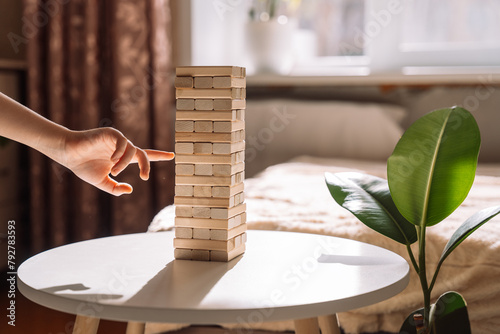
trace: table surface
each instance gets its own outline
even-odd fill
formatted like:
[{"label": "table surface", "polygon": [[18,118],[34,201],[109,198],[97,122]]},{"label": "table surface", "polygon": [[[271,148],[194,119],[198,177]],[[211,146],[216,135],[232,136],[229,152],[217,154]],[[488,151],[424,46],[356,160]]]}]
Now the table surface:
[{"label": "table surface", "polygon": [[18,269],[18,287],[22,294],[37,303],[60,311],[105,319],[123,321],[161,322],[200,324],[241,323],[307,318],[346,311],[382,301],[402,291],[409,282],[409,265],[403,258],[385,249],[352,240],[304,233],[272,231],[248,231],[247,249],[245,254],[227,263],[173,260],[173,232],[143,233],[109,237],[70,244],[43,252],[25,261]]}]

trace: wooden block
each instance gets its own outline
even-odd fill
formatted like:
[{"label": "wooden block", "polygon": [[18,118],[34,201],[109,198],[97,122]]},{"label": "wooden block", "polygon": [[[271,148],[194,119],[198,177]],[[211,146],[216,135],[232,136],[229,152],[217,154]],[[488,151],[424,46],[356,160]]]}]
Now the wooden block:
[{"label": "wooden block", "polygon": [[182,120],[177,120],[175,123],[175,131],[178,132],[193,132],[195,128],[195,123],[194,121]]},{"label": "wooden block", "polygon": [[175,209],[175,213],[176,217],[182,217],[189,218],[193,217],[193,209],[192,207],[184,206],[176,206]]},{"label": "wooden block", "polygon": [[236,119],[239,120],[243,120],[241,121],[245,120],[245,109],[240,109],[236,110]]},{"label": "wooden block", "polygon": [[245,156],[245,152],[243,151],[239,151],[241,152],[236,152],[235,158],[235,162],[234,163],[244,162]]},{"label": "wooden block", "polygon": [[[213,240],[228,240],[233,238],[247,231],[247,226],[246,224],[242,224],[238,226],[229,230],[215,229],[208,230],[210,231],[210,239]],[[194,232],[198,229],[193,229]]]},{"label": "wooden block", "polygon": [[193,238],[193,228],[183,227],[175,227],[175,237],[188,239]]},{"label": "wooden block", "polygon": [[232,208],[211,208],[211,213],[210,218],[215,219],[227,219],[233,217],[246,211],[246,205],[244,202],[243,204],[239,204],[239,205]]},{"label": "wooden block", "polygon": [[218,164],[220,163],[225,164],[229,164],[233,162],[231,161],[236,161],[236,154],[226,155],[205,155],[183,154],[176,154],[175,159],[177,163],[205,163]]},{"label": "wooden block", "polygon": [[240,214],[233,217],[232,219],[236,220],[234,222],[235,227],[236,226],[240,226],[238,225],[243,224],[247,222],[247,216],[246,212],[244,212]]},{"label": "wooden block", "polygon": [[192,239],[174,238],[174,248],[184,248],[196,250],[209,250],[230,251],[242,244],[241,239],[241,235],[234,238],[226,241],[216,240]]},{"label": "wooden block", "polygon": [[194,124],[194,131],[197,132],[209,132],[209,133],[213,132],[213,122],[211,121],[195,121]]},{"label": "wooden block", "polygon": [[212,174],[215,176],[229,176],[243,171],[245,167],[245,163],[240,163],[234,165],[228,164],[224,164],[214,165],[212,169]]},{"label": "wooden block", "polygon": [[[175,146],[175,153],[178,154],[193,154],[194,152],[194,143],[184,142],[182,143],[176,143]],[[178,162],[177,159],[176,162]]]},{"label": "wooden block", "polygon": [[212,154],[213,146],[213,144],[211,143],[194,143],[194,154]]},{"label": "wooden block", "polygon": [[246,101],[242,99],[241,100],[231,99],[217,99],[213,101],[213,109],[216,110],[222,110],[241,109],[245,109],[246,107]]},{"label": "wooden block", "polygon": [[176,185],[175,188],[175,195],[178,196],[186,196],[186,197],[190,196],[194,196],[194,186],[186,185]]},{"label": "wooden block", "polygon": [[244,181],[245,173],[243,170],[242,172],[241,172],[234,174],[234,181],[232,180],[234,183],[235,184],[240,183]]},{"label": "wooden block", "polygon": [[246,139],[245,136],[245,130],[240,130],[238,131],[232,132],[232,135],[234,135],[234,141],[236,142],[240,141],[244,141]]},{"label": "wooden block", "polygon": [[221,76],[217,77],[213,77],[213,88],[227,88],[238,87],[242,88],[246,87],[246,79],[244,78],[239,78],[227,76]]},{"label": "wooden block", "polygon": [[194,249],[192,251],[192,260],[197,261],[210,261],[210,251],[206,250],[202,250]]},{"label": "wooden block", "polygon": [[204,197],[190,197],[174,196],[174,205],[181,205],[197,207],[222,208],[230,208],[242,203],[235,203],[235,199],[236,195],[228,198]]},{"label": "wooden block", "polygon": [[210,261],[219,262],[228,262],[237,257],[241,255],[245,252],[245,244],[239,246],[228,252],[220,251],[213,251],[215,250],[210,251]]},{"label": "wooden block", "polygon": [[215,143],[213,144],[212,153],[215,154],[230,154],[236,152],[241,151],[245,149],[245,141],[239,141],[241,142],[231,143]]},{"label": "wooden block", "polygon": [[193,230],[192,228],[193,234],[193,239],[197,239],[210,240],[211,234],[210,229],[206,228],[194,228]]},{"label": "wooden block", "polygon": [[[212,88],[208,89],[186,88],[188,89],[176,89],[176,98],[179,99],[230,99],[244,100],[246,97],[246,88],[224,88],[216,89]],[[234,109],[233,107],[228,109]]]},{"label": "wooden block", "polygon": [[241,245],[246,243],[247,239],[247,234],[245,233],[243,233],[235,237],[231,240],[234,240],[235,246],[235,247],[239,247]]},{"label": "wooden block", "polygon": [[209,99],[197,98],[194,101],[194,110],[199,110],[197,111],[204,110],[213,110],[214,108],[214,101],[213,99]]},{"label": "wooden block", "polygon": [[211,176],[213,173],[213,165],[209,164],[195,164],[194,167],[194,175],[196,175]]},{"label": "wooden block", "polygon": [[206,207],[192,207],[192,217],[195,218],[210,218],[211,216],[211,209]]},{"label": "wooden block", "polygon": [[176,68],[176,76],[190,76],[194,77],[203,76],[210,76],[214,77],[219,76],[246,77],[246,70],[244,67],[232,66],[182,66]]},{"label": "wooden block", "polygon": [[228,230],[236,227],[246,223],[246,214],[245,212],[227,219],[196,218],[190,217],[175,217],[175,226],[178,227],[205,228],[212,229],[217,229]]},{"label": "wooden block", "polygon": [[213,175],[216,176],[229,176],[235,173],[231,173],[233,165],[228,164],[224,165],[220,164],[222,165],[214,165],[213,170]]},{"label": "wooden block", "polygon": [[176,102],[176,109],[179,110],[195,110],[195,100],[193,99],[178,99]]},{"label": "wooden block", "polygon": [[240,183],[233,186],[216,186],[212,187],[212,197],[225,197],[223,198],[231,197],[235,195],[244,191],[244,183]]},{"label": "wooden block", "polygon": [[194,88],[213,88],[213,77],[209,77],[203,76],[205,77],[194,77]]},{"label": "wooden block", "polygon": [[239,203],[243,203],[245,199],[245,197],[244,192],[241,192],[235,195],[235,202]]},{"label": "wooden block", "polygon": [[192,254],[193,250],[189,249],[175,248],[174,251],[174,258],[178,260],[192,260]]},{"label": "wooden block", "polygon": [[[190,249],[180,248],[174,248],[174,258],[177,260],[182,260],[203,261],[211,261],[211,251],[207,250]],[[230,260],[223,261],[225,258],[229,258],[223,254],[233,254],[241,248],[239,248],[229,252],[219,251],[214,251],[222,254],[218,255],[217,253],[214,259],[218,259],[217,255],[222,260],[215,260],[213,261],[226,262]]]},{"label": "wooden block", "polygon": [[176,158],[175,156],[176,163],[200,163],[223,164],[236,164],[244,161],[245,155],[245,151],[236,152],[231,154],[219,155],[212,154],[210,155],[181,154],[176,152]]},{"label": "wooden block", "polygon": [[221,132],[223,133],[236,131],[245,129],[245,122],[243,121],[214,121],[213,124],[213,132]]},{"label": "wooden block", "polygon": [[194,186],[193,193],[194,194],[190,196],[201,197],[211,197],[212,195],[212,188],[214,187],[208,186]]},{"label": "wooden block", "polygon": [[186,77],[176,77],[175,80],[175,88],[193,88],[193,78],[188,76]]},{"label": "wooden block", "polygon": [[175,171],[176,175],[194,175],[195,171],[195,166],[192,164],[176,164],[175,167]]},{"label": "wooden block", "polygon": [[242,120],[237,118],[238,114],[238,110],[232,110],[212,111],[208,111],[197,110],[193,111],[176,111],[176,120],[204,120],[221,121],[225,121]]},{"label": "wooden block", "polygon": [[238,135],[238,132],[228,133],[199,132],[184,132],[186,133],[177,132],[175,135],[176,142],[211,142],[230,143],[234,142],[237,138],[241,140],[241,136]]},{"label": "wooden block", "polygon": [[200,176],[196,175],[192,176],[176,175],[175,180],[176,185],[194,185],[192,186],[200,185],[209,186],[207,185],[214,186],[231,186],[241,182],[236,182],[238,174],[230,176]]}]

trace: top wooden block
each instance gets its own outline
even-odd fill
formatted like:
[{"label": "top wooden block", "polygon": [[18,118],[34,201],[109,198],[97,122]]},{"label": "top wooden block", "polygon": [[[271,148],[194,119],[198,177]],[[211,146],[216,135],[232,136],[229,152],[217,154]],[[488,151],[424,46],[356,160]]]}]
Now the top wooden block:
[{"label": "top wooden block", "polygon": [[246,76],[246,70],[244,67],[232,66],[186,66],[182,67],[176,67],[176,76],[193,76],[191,77],[200,76],[213,76],[211,77],[224,76],[239,77],[241,78]]}]

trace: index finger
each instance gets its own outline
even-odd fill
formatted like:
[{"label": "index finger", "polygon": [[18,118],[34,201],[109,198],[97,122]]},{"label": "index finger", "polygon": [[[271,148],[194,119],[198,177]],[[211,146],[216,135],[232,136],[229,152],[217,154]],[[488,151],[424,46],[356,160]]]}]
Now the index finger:
[{"label": "index finger", "polygon": [[163,161],[172,160],[175,156],[174,152],[169,152],[157,150],[146,149],[143,151],[145,151],[150,161]]}]

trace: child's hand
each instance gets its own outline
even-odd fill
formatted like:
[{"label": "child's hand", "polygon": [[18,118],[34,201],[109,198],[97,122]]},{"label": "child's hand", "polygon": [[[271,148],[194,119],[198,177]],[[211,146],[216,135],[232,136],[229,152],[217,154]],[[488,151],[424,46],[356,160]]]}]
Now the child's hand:
[{"label": "child's hand", "polygon": [[0,92],[0,135],[30,146],[73,171],[78,177],[102,190],[117,196],[132,192],[132,188],[129,184],[116,182],[108,174],[116,176],[132,162],[139,164],[141,178],[146,181],[149,177],[150,161],[172,160],[174,153],[151,150],[143,150],[135,146],[120,132],[112,128],[99,128],[86,131],[72,131],[39,115],[35,112],[13,100]]},{"label": "child's hand", "polygon": [[122,133],[115,129],[111,128],[99,128],[86,131],[71,131],[66,138],[63,153],[59,160],[65,166],[74,172],[78,177],[104,191],[117,196],[124,194],[131,193],[133,189],[132,186],[126,183],[119,183],[115,180],[111,178],[109,174],[116,176],[122,171],[131,163],[139,163],[140,176],[144,181],[149,178],[150,167],[149,161],[159,161],[170,160],[174,158],[174,154],[170,152],[151,150],[143,150],[133,145]]}]

